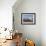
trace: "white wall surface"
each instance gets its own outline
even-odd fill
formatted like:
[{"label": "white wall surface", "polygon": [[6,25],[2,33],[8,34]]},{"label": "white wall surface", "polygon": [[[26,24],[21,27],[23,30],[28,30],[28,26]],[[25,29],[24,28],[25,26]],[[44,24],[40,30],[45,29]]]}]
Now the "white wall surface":
[{"label": "white wall surface", "polygon": [[0,0],[0,27],[8,27],[6,28],[12,29],[12,7],[16,1],[17,0]]},{"label": "white wall surface", "polygon": [[41,34],[42,46],[46,46],[46,0],[42,0],[41,3]]},{"label": "white wall surface", "polygon": [[[16,0],[0,0],[0,28],[3,27],[3,28],[5,27],[8,28],[9,30],[11,30],[13,25],[12,24],[14,22],[12,21],[12,16],[13,14],[12,14],[12,7],[16,1]],[[0,29],[0,32],[1,34],[0,34],[0,38],[5,38],[5,36],[8,36],[9,35],[10,36],[10,32],[8,31],[7,32],[3,31],[3,33],[1,33],[2,32],[2,30]],[[9,37],[6,37],[9,38]],[[5,33],[4,32],[5,32]],[[8,32],[9,32],[9,33]]]}]

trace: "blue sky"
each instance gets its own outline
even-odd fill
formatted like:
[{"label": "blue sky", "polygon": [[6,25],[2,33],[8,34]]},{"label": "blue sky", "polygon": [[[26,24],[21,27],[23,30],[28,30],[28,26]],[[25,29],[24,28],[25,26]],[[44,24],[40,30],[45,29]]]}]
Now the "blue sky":
[{"label": "blue sky", "polygon": [[23,17],[22,19],[25,19],[23,18],[28,19],[26,18],[32,19],[33,17],[33,15],[31,14],[23,14],[22,18]]}]

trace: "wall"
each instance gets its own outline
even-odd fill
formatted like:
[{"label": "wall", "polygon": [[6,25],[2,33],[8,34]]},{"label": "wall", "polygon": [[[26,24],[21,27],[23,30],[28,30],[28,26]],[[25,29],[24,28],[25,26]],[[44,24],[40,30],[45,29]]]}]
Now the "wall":
[{"label": "wall", "polygon": [[[34,40],[36,44],[36,46],[41,46],[41,31],[40,18],[41,12],[40,14],[41,10],[40,11],[41,7],[41,1],[39,0],[23,0],[20,4],[16,6],[17,5],[14,5],[13,10],[14,14],[14,18],[15,22],[14,21],[15,26],[15,30],[19,30],[18,31],[23,33],[24,38],[26,38]],[[36,13],[36,24],[34,25],[22,25],[21,22],[21,13],[33,13],[31,12]]]},{"label": "wall", "polygon": [[42,46],[46,46],[46,0],[42,0],[41,3],[41,38]]},{"label": "wall", "polygon": [[[12,14],[12,7],[16,1],[16,0],[0,0],[0,27],[5,27],[8,28],[10,30],[11,30],[13,25],[12,25],[13,21],[12,21],[12,16],[13,14]],[[5,38],[5,35],[7,36],[7,35],[10,35],[9,31],[6,32],[0,29],[0,32],[2,32],[2,33],[0,34],[1,37],[0,38]],[[2,31],[3,31],[3,32]],[[8,37],[9,38],[9,37]]]},{"label": "wall", "polygon": [[12,8],[13,4],[17,1],[15,0],[0,0],[0,27],[6,27],[10,29],[12,29]]}]

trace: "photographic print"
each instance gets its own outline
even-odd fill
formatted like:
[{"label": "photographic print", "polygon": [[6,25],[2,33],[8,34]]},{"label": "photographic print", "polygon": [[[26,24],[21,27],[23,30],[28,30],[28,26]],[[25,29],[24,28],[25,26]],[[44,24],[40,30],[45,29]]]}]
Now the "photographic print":
[{"label": "photographic print", "polygon": [[36,14],[34,13],[21,13],[21,24],[27,25],[31,25],[36,23]]}]

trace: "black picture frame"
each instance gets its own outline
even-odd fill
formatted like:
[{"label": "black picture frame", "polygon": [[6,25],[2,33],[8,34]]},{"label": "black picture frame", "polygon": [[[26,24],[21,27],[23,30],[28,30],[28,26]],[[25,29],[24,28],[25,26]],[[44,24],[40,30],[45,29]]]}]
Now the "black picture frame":
[{"label": "black picture frame", "polygon": [[36,13],[21,13],[21,24],[24,25],[35,25],[36,23]]}]

